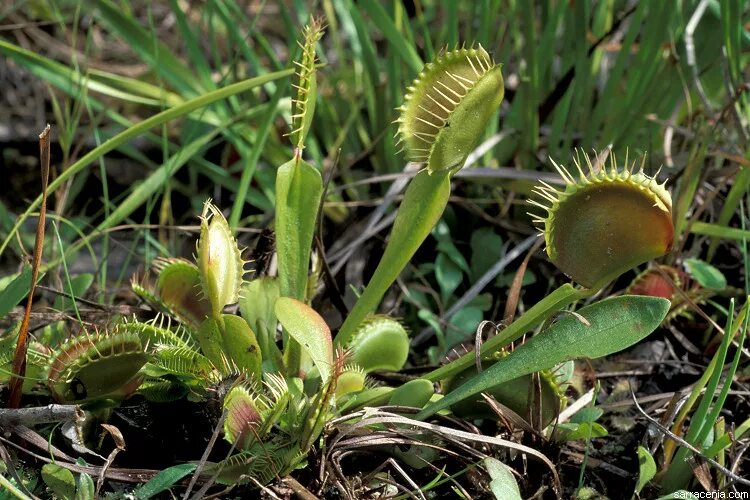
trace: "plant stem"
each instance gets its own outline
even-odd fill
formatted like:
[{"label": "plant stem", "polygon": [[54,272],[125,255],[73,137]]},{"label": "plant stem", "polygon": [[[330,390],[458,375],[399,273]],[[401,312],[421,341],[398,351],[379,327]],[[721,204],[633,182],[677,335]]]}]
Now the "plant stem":
[{"label": "plant stem", "polygon": [[[570,284],[565,283],[556,289],[508,326],[497,335],[489,339],[481,346],[480,353],[485,356],[494,352],[516,340],[529,331],[560,310],[576,301],[593,295],[597,290],[576,288]],[[455,375],[474,364],[475,360],[475,353],[471,352],[464,355],[448,364],[434,370],[423,377],[433,382],[445,379]]]},{"label": "plant stem", "polygon": [[[552,315],[576,301],[593,295],[598,290],[576,288],[570,284],[566,283],[557,288],[507,327],[499,334],[484,342],[479,352],[484,356],[488,356],[501,348],[518,339],[524,334],[540,324]],[[422,378],[435,382],[454,376],[474,364],[475,360],[475,352],[470,352],[448,364],[438,368],[426,374]],[[389,392],[375,396],[366,402],[366,406],[375,406],[385,403],[392,393]]]},{"label": "plant stem", "polygon": [[450,183],[451,171],[438,171],[431,174],[424,169],[414,177],[407,189],[395,220],[391,235],[380,262],[369,283],[342,325],[335,340],[336,345],[346,346],[356,330],[369,314],[375,310],[384,295],[427,237],[441,216],[447,204],[450,193]]}]

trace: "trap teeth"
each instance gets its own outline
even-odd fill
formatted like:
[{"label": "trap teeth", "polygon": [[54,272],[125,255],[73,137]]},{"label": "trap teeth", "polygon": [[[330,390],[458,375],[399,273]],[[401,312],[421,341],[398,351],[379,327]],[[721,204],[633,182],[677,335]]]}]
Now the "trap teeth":
[{"label": "trap teeth", "polygon": [[139,371],[150,357],[145,353],[138,334],[130,332],[115,332],[110,334],[87,334],[71,339],[53,353],[47,373],[47,384],[55,399],[62,402],[69,402],[89,400],[106,397],[125,396],[135,391],[140,384]]},{"label": "trap teeth", "polygon": [[407,88],[408,93],[404,99],[404,104],[398,108],[400,112],[398,133],[405,145],[404,150],[409,161],[425,162],[431,172],[461,167],[481,139],[487,123],[503,98],[504,88],[500,67],[494,63],[482,46],[475,48],[461,48],[451,51],[442,52],[434,62],[428,63],[411,86]]},{"label": "trap teeth", "polygon": [[635,170],[635,161],[618,170],[614,154],[610,155],[610,166],[596,169],[587,155],[583,153],[588,172],[584,173],[579,157],[575,162],[579,179],[564,167],[551,161],[565,183],[565,190],[558,190],[542,183],[534,189],[537,198],[528,201],[546,213],[534,217],[542,222],[547,254],[552,262],[573,280],[588,288],[598,288],[634,267],[666,254],[672,247],[674,234],[671,196],[662,184],[643,172],[643,160],[639,169]]}]

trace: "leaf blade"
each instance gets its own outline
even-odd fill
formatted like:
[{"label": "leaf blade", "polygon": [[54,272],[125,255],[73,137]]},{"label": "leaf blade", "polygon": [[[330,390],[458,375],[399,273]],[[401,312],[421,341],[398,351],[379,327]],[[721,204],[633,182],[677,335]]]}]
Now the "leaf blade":
[{"label": "leaf blade", "polygon": [[[670,303],[667,299],[641,296],[623,296],[606,299],[581,309],[576,316],[568,315],[518,348],[510,355],[502,359],[419,413],[415,418],[423,419],[466,398],[518,377],[549,368],[559,363],[583,357],[596,358],[618,352],[640,341],[657,328],[667,313]],[[585,318],[590,325],[582,324],[577,316]]]}]

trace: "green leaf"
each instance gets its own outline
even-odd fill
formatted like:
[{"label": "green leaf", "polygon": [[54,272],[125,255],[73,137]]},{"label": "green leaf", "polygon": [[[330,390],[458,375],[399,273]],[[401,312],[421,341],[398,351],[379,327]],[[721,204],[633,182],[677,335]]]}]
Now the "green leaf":
[{"label": "green leaf", "polygon": [[657,469],[654,459],[648,450],[642,446],[638,446],[637,452],[639,463],[639,474],[635,492],[639,493],[652,478],[656,475]]},{"label": "green leaf", "polygon": [[576,414],[571,417],[570,421],[574,423],[591,423],[596,421],[602,416],[604,412],[600,408],[596,407],[585,407],[577,412]]},{"label": "green leaf", "polygon": [[227,369],[224,362],[222,344],[222,337],[220,327],[215,318],[207,318],[201,325],[196,333],[196,336],[199,343],[202,354],[211,361],[211,363],[217,367],[222,368],[226,373]]},{"label": "green leaf", "polygon": [[510,468],[498,460],[490,457],[484,459],[484,465],[491,479],[490,484],[490,489],[497,500],[520,500],[522,499],[517,482]]},{"label": "green leaf", "polygon": [[278,281],[271,277],[261,277],[244,284],[241,292],[239,305],[242,316],[248,323],[255,333],[259,343],[264,362],[270,362],[273,369],[268,371],[279,371],[281,367],[281,353],[275,342],[277,321],[274,311],[274,305],[279,296],[279,290]]},{"label": "green leaf", "polygon": [[75,500],[95,500],[95,487],[94,482],[90,475],[86,473],[81,473],[78,478],[77,487],[75,495]]},{"label": "green leaf", "polygon": [[225,314],[223,317],[222,342],[224,351],[234,363],[236,367],[253,375],[256,381],[261,381],[261,351],[255,335],[251,328],[243,318],[235,315]]},{"label": "green leaf", "polygon": [[461,283],[463,278],[463,274],[460,268],[444,253],[440,253],[437,257],[435,264],[435,276],[440,288],[441,294],[441,298],[445,303]]},{"label": "green leaf", "polygon": [[691,276],[704,288],[715,290],[724,290],[727,286],[727,282],[725,276],[715,267],[705,262],[698,259],[691,258],[684,261],[684,262]]},{"label": "green leaf", "polygon": [[[259,382],[261,375],[261,351],[254,333],[245,320],[239,316],[228,314],[220,315],[220,321],[210,318],[206,319],[201,325],[197,333],[197,338],[201,348],[201,352],[217,367],[224,373],[228,373],[238,368],[252,374]],[[227,364],[227,358],[231,362]]]},{"label": "green leaf", "polygon": [[288,297],[280,297],[276,302],[274,309],[277,319],[292,338],[300,344],[310,357],[320,373],[323,385],[330,379],[333,363],[333,349],[330,329],[321,316],[311,308],[302,302]]},{"label": "green leaf", "polygon": [[304,300],[310,261],[311,249],[319,204],[323,192],[322,179],[318,170],[302,160],[294,159],[278,168],[276,183],[276,206],[275,225],[279,283],[281,296]]},{"label": "green leaf", "polygon": [[477,230],[472,233],[470,241],[471,252],[470,267],[472,280],[477,280],[498,261],[502,258],[504,253],[503,246],[503,239],[491,228],[485,227]]},{"label": "green leaf", "polygon": [[55,496],[61,499],[69,500],[75,498],[76,484],[76,479],[72,472],[68,469],[53,463],[47,463],[42,468],[41,475],[44,482],[50,489]]},{"label": "green leaf", "polygon": [[453,261],[453,263],[468,274],[470,270],[469,266],[460,250],[456,246],[448,225],[445,221],[445,218],[437,223],[432,233],[437,241],[437,249],[439,253],[444,254]]},{"label": "green leaf", "polygon": [[0,292],[0,318],[4,317],[11,309],[20,303],[23,298],[27,296],[29,292],[32,278],[32,271],[31,266],[26,265],[19,275],[9,283],[5,289]]},{"label": "green leaf", "polygon": [[430,399],[434,394],[434,386],[432,382],[424,379],[415,379],[407,382],[393,391],[390,396],[388,405],[397,406],[405,406],[418,408],[422,408]]},{"label": "green leaf", "polygon": [[416,419],[423,419],[462,400],[520,376],[550,368],[562,362],[579,358],[597,358],[618,352],[638,342],[655,330],[666,315],[670,304],[667,299],[639,296],[622,296],[606,299],[583,308],[577,313],[590,324],[584,324],[578,316],[567,315],[549,328],[532,338],[513,352],[425,409],[417,415]]},{"label": "green leaf", "polygon": [[578,440],[583,441],[588,441],[593,438],[604,437],[608,435],[607,429],[600,424],[592,422],[578,423],[563,423],[558,425],[559,436],[557,438],[558,442],[574,441]]},{"label": "green leaf", "polygon": [[477,307],[466,307],[456,312],[450,319],[448,323],[455,328],[448,328],[446,334],[446,343],[449,348],[458,343],[463,342],[475,332],[478,325],[483,320],[483,311]]},{"label": "green leaf", "polygon": [[186,463],[173,466],[161,471],[146,483],[134,491],[135,497],[140,500],[146,500],[151,498],[173,486],[179,481],[191,473],[196,469],[197,465],[195,464]]}]

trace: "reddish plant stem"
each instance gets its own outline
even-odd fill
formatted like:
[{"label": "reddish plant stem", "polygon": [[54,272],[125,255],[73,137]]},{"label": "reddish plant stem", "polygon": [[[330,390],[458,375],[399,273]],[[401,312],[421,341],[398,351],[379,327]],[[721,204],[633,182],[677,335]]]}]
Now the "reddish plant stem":
[{"label": "reddish plant stem", "polygon": [[8,408],[17,408],[20,404],[22,389],[26,368],[26,358],[28,346],[28,332],[34,292],[39,273],[44,239],[47,198],[47,190],[49,178],[50,162],[50,150],[49,137],[51,126],[48,124],[39,136],[42,189],[42,198],[37,226],[32,267],[32,277],[24,315],[20,329],[13,360],[12,369],[12,376],[9,382],[9,395]]}]

